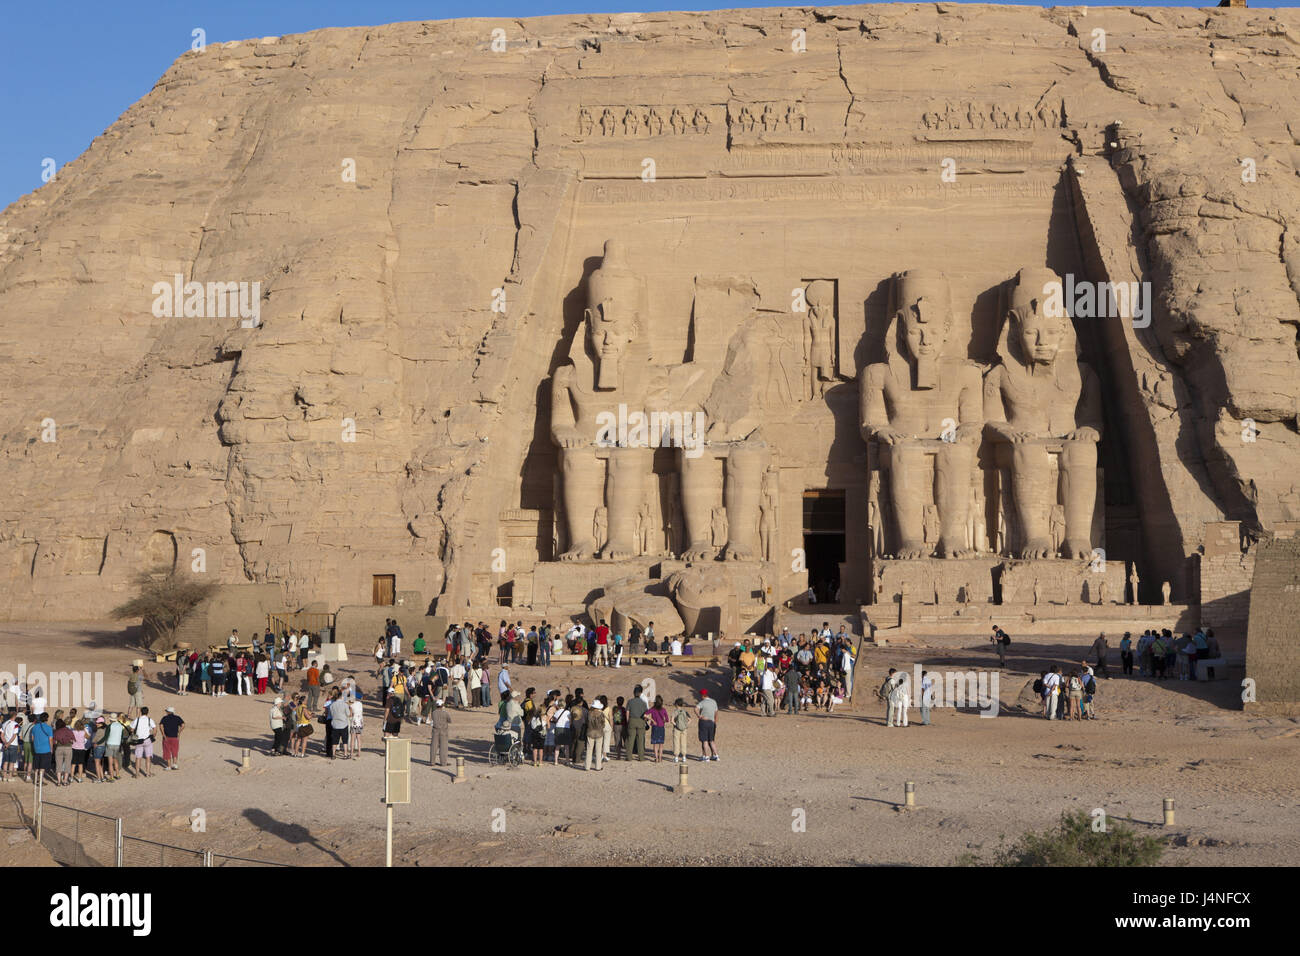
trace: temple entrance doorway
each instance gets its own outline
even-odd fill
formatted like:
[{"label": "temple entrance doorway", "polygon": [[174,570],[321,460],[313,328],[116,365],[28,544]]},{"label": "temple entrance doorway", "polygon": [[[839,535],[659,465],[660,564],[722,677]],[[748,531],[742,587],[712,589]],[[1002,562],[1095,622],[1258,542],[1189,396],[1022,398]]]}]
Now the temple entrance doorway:
[{"label": "temple entrance doorway", "polygon": [[815,595],[818,604],[838,604],[840,600],[840,568],[846,557],[845,530],[845,495],[843,489],[809,489],[803,493],[803,542],[809,585]]}]

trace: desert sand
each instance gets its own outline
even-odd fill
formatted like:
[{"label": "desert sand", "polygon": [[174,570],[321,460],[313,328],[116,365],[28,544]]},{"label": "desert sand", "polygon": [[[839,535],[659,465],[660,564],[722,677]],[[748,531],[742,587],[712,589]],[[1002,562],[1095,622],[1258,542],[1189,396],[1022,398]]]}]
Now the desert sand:
[{"label": "desert sand", "polygon": [[[451,754],[466,757],[467,785],[452,786],[449,772],[428,766],[428,728],[409,724],[402,733],[413,738],[413,801],[395,809],[395,862],[406,865],[493,865],[531,863],[949,864],[966,851],[988,853],[1000,839],[1051,825],[1062,811],[1102,807],[1109,817],[1157,833],[1163,797],[1174,797],[1178,815],[1167,863],[1285,865],[1300,859],[1300,809],[1297,805],[1299,720],[1248,715],[1235,708],[1241,674],[1210,684],[1116,678],[1100,681],[1097,721],[1062,725],[1007,709],[1041,663],[1076,661],[1082,652],[1066,637],[1055,645],[1012,644],[1000,695],[1004,708],[996,718],[936,709],[932,725],[889,729],[871,692],[888,667],[989,668],[995,656],[972,640],[971,649],[865,648],[859,667],[859,702],[842,713],[768,717],[724,708],[719,718],[719,763],[688,763],[693,794],[674,794],[678,768],[672,764],[614,762],[599,774],[562,767],[489,768],[484,757],[495,713],[453,711]],[[317,754],[319,732],[307,760],[268,756],[267,698],[176,696],[169,668],[150,665],[146,703],[156,717],[172,704],[186,721],[180,772],[158,771],[154,779],[45,788],[46,800],[125,818],[127,835],[256,859],[301,865],[382,864],[384,815],[379,721],[369,705],[362,760],[329,762]],[[103,669],[109,708],[125,705],[125,674],[137,652],[120,646],[115,625],[5,625],[0,637],[1,669]],[[583,687],[587,694],[629,695],[634,682],[651,678],[668,701],[704,687],[722,694],[724,669],[639,667],[615,669],[512,667],[517,687]],[[377,688],[371,659],[356,656],[337,671],[355,674],[368,695]],[[30,862],[30,849],[0,843],[0,864]],[[907,780],[917,784],[917,809],[899,810]],[[21,783],[4,785],[31,810],[32,786]],[[207,833],[190,833],[190,815],[198,807],[206,813]],[[252,773],[237,773],[242,747],[253,747]],[[803,810],[807,830],[796,833],[797,810]]]}]

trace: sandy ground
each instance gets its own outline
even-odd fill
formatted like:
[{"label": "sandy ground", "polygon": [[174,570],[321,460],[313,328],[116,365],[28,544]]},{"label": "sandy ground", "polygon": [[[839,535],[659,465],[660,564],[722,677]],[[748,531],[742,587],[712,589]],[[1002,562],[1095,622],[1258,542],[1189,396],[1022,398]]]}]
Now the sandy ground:
[{"label": "sandy ground", "polygon": [[[970,650],[865,649],[858,668],[859,704],[836,714],[765,717],[724,708],[718,719],[719,763],[688,763],[693,793],[676,795],[677,765],[615,761],[599,774],[563,767],[490,768],[484,760],[495,712],[452,712],[452,755],[466,757],[468,784],[451,785],[451,772],[429,767],[428,727],[406,726],[413,740],[413,803],[395,808],[395,860],[410,865],[553,863],[949,864],[966,851],[989,853],[1005,837],[1051,825],[1063,810],[1102,808],[1111,820],[1127,820],[1145,832],[1160,833],[1161,798],[1175,798],[1178,817],[1166,863],[1291,866],[1300,861],[1300,720],[1243,714],[1238,708],[1241,669],[1215,684],[1118,678],[1100,681],[1098,721],[1060,724],[1010,711],[1024,683],[1047,661],[1076,662],[1090,637],[1013,644],[1001,685],[1002,713],[989,720],[972,711],[936,710],[933,725],[889,728],[871,692],[889,667],[988,668],[996,658],[974,640]],[[45,789],[47,800],[126,818],[127,834],[245,857],[305,865],[382,863],[384,848],[383,763],[377,712],[369,706],[362,760],[330,762],[319,755],[320,727],[307,760],[268,756],[270,698],[178,696],[151,664],[146,701],[156,719],[171,704],[186,721],[180,772],[157,771],[154,779]],[[121,647],[116,625],[6,625],[0,625],[0,670],[103,670],[109,709],[126,704],[125,679],[137,651]],[[723,668],[512,668],[516,687],[563,688],[627,696],[637,681],[652,678],[667,701],[706,686],[716,696],[726,683]],[[369,659],[355,657],[337,671],[356,674],[368,694],[378,686]],[[0,841],[0,866],[37,862],[31,848]],[[3,784],[0,800],[31,806],[31,784]],[[906,780],[916,782],[918,807],[907,813],[899,809]],[[254,748],[252,773],[237,773],[242,747]],[[207,833],[190,832],[192,810],[205,812]]]}]

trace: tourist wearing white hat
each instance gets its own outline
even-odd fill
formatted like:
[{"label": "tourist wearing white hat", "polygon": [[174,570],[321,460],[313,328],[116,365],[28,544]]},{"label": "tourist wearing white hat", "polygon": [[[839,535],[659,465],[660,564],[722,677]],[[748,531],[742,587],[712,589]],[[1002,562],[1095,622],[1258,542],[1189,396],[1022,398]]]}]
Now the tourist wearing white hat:
[{"label": "tourist wearing white hat", "polygon": [[276,697],[270,710],[269,717],[269,725],[273,735],[272,755],[285,755],[286,747],[288,740],[288,730],[283,706],[284,702],[283,697]]},{"label": "tourist wearing white hat", "polygon": [[592,771],[592,762],[594,754],[595,771],[600,771],[604,753],[604,741],[607,719],[604,710],[604,706],[600,698],[591,702],[586,722],[586,732],[587,742],[585,758],[585,770]]},{"label": "tourist wearing white hat", "polygon": [[431,727],[430,767],[441,767],[449,763],[448,750],[450,719],[450,714],[443,699],[437,699],[430,721]]},{"label": "tourist wearing white hat", "polygon": [[162,757],[168,770],[179,770],[179,738],[185,724],[182,718],[177,715],[174,707],[169,706],[158,724],[162,734]]}]

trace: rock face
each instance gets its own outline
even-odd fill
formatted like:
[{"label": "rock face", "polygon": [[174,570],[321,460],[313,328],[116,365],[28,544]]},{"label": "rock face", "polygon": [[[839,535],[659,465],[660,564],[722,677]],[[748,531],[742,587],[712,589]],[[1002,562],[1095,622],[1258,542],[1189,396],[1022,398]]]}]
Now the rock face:
[{"label": "rock face", "polygon": [[[228,582],[281,583],[288,606],[357,604],[411,591],[457,620],[509,589],[515,605],[581,609],[594,576],[582,563],[718,555],[749,568],[760,587],[739,596],[741,616],[830,580],[848,602],[870,598],[873,554],[887,549],[877,456],[862,439],[859,396],[866,368],[890,362],[885,337],[909,270],[941,272],[957,368],[995,369],[1013,278],[1026,267],[1092,283],[1150,282],[1151,300],[1122,301],[1098,317],[1072,309],[1080,363],[1097,375],[1102,405],[1095,509],[1077,472],[1070,496],[1038,495],[1067,528],[1095,513],[1090,543],[1139,570],[1144,602],[1197,600],[1192,558],[1210,521],[1236,521],[1252,536],[1300,518],[1300,110],[1300,11],[981,7],[937,4],[410,23],[223,44],[181,56],[153,90],[44,187],[0,213],[0,350],[8,377],[1,398],[0,617],[95,617],[118,603],[137,568],[178,563]],[[569,455],[555,437],[557,372],[596,372],[579,366],[592,282],[612,238],[623,256],[608,301],[635,304],[643,403],[710,416],[706,455],[598,453],[561,482]],[[998,487],[975,480],[967,502],[959,483],[920,495],[919,550],[1005,554]],[[569,573],[549,566],[574,549]]]}]

